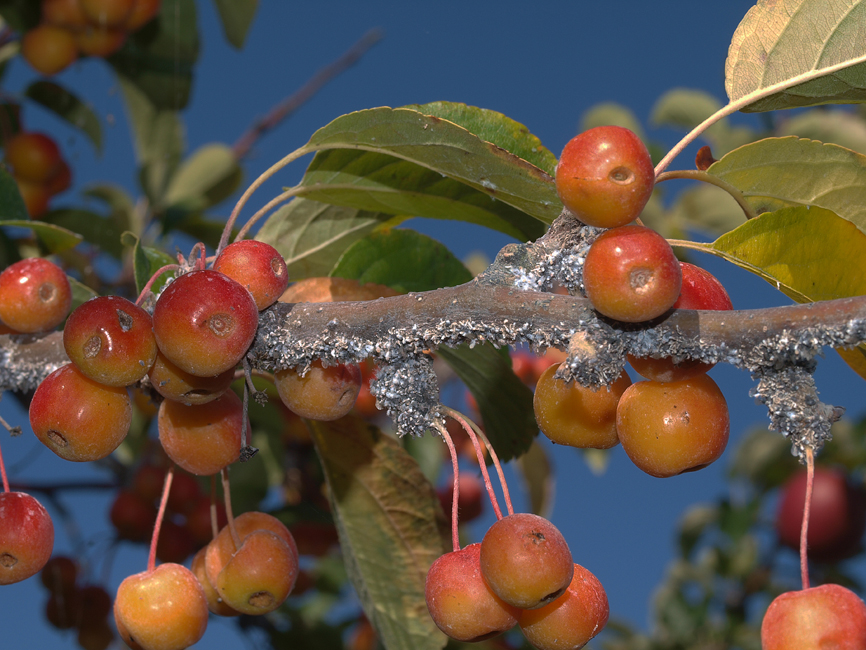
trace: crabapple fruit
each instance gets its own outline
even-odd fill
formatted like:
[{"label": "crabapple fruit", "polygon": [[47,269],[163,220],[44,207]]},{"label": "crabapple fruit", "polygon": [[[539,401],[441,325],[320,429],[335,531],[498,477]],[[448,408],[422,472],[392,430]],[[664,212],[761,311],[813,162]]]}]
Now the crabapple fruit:
[{"label": "crabapple fruit", "polygon": [[44,23],[26,32],[21,41],[21,53],[25,60],[39,73],[50,76],[60,72],[70,66],[78,57],[78,50],[75,35],[66,28],[50,24]]},{"label": "crabapple fruit", "polygon": [[127,37],[127,32],[122,29],[89,25],[75,34],[78,50],[82,55],[104,58],[118,51],[125,44]]},{"label": "crabapple fruit", "polygon": [[619,402],[616,414],[617,432],[624,451],[636,466],[651,476],[663,478],[706,467],[722,455],[729,437],[729,415],[725,398],[716,384],[709,376],[703,374],[689,379],[666,383],[649,381],[637,382],[626,389]]},{"label": "crabapple fruit", "polygon": [[599,126],[581,133],[567,143],[560,157],[555,178],[557,192],[564,205],[581,221],[592,226],[607,228],[622,226],[637,218],[650,198],[655,182],[654,168],[648,150],[634,132],[619,126]]},{"label": "crabapple fruit", "polygon": [[78,0],[83,13],[89,22],[94,26],[107,27],[122,27],[129,18],[133,10],[136,0]]},{"label": "crabapple fruit", "polygon": [[199,270],[182,275],[169,284],[157,301],[153,314],[153,331],[162,354],[185,372],[202,377],[213,377],[236,367],[254,339],[258,323],[258,310],[249,291],[223,274],[212,270]]},{"label": "crabapple fruit", "polygon": [[653,230],[642,226],[633,225],[620,227],[605,231],[593,242],[586,256],[583,272],[585,294],[595,309],[605,316],[619,321],[630,322],[641,322],[651,320],[667,312],[676,301],[680,293],[682,277],[680,264],[666,240]]},{"label": "crabapple fruit", "polygon": [[480,563],[481,545],[476,543],[441,556],[433,563],[428,572],[425,587],[425,598],[429,613],[437,626],[449,637],[459,641],[476,642],[492,637],[510,629],[516,624],[519,610],[503,601],[492,591],[483,578]]},{"label": "crabapple fruit", "polygon": [[[32,182],[43,184],[47,182],[60,170],[61,160],[60,150],[52,138],[42,133],[36,132],[20,132],[8,140],[5,145],[5,161],[13,168],[15,177]],[[58,29],[49,26],[45,28]]]},{"label": "crabapple fruit", "polygon": [[258,310],[262,310],[276,302],[285,291],[289,280],[287,266],[282,256],[272,245],[253,240],[241,240],[228,245],[214,262],[212,269],[224,274],[244,286],[252,295]]},{"label": "crabapple fruit", "polygon": [[30,495],[22,492],[0,492],[0,585],[7,585],[22,581],[34,575],[43,569],[51,556],[54,539],[54,527],[49,514],[39,501]]},{"label": "crabapple fruit", "polygon": [[133,303],[119,296],[100,296],[83,303],[70,314],[63,331],[63,344],[68,357],[84,375],[104,385],[118,387],[131,385],[144,377],[152,367],[157,355],[157,346],[152,330],[152,320],[148,313]]},{"label": "crabapple fruit", "polygon": [[43,22],[50,24],[68,28],[72,30],[83,29],[87,24],[87,19],[82,10],[79,0],[42,0],[41,11]]},{"label": "crabapple fruit", "polygon": [[31,426],[37,438],[57,455],[71,461],[81,462],[102,459],[112,453],[126,437],[130,426],[132,415],[131,401],[126,388],[105,386],[84,376],[71,362],[53,372],[39,385],[32,399],[29,412]]},{"label": "crabapple fruit", "polygon": [[17,332],[26,333],[42,332],[53,329],[66,318],[72,303],[72,296],[70,284],[65,274],[58,266],[43,258],[28,258],[15,263],[6,268],[0,275],[0,321]]},{"label": "crabapple fruit", "polygon": [[611,386],[594,390],[581,386],[576,380],[569,383],[554,377],[560,364],[556,364],[547,368],[537,382],[534,398],[534,411],[538,425],[542,433],[555,443],[581,448],[607,449],[616,446],[619,442],[616,429],[616,407],[621,396],[632,383],[625,370]]},{"label": "crabapple fruit", "polygon": [[299,416],[310,419],[324,421],[336,420],[348,414],[354,405],[362,383],[361,371],[356,364],[340,364],[325,368],[320,360],[314,360],[305,376],[301,376],[296,370],[290,368],[275,372],[275,384],[283,404]]},{"label": "crabapple fruit", "polygon": [[529,513],[517,513],[502,518],[492,525],[485,534],[480,546],[480,562],[482,574],[490,589],[505,602],[521,609],[534,609],[543,606],[559,597],[571,582],[574,572],[574,565],[568,544],[558,529],[548,519]]},{"label": "crabapple fruit", "polygon": [[161,395],[167,399],[189,405],[201,405],[215,400],[227,391],[234,378],[234,368],[229,368],[224,372],[212,377],[200,377],[184,371],[167,359],[162,353],[158,352],[154,363],[150,370],[149,375],[151,386]]},{"label": "crabapple fruit", "polygon": [[130,14],[123,25],[123,27],[126,31],[131,33],[137,31],[152,20],[159,13],[161,6],[161,0],[135,0],[134,5]]}]

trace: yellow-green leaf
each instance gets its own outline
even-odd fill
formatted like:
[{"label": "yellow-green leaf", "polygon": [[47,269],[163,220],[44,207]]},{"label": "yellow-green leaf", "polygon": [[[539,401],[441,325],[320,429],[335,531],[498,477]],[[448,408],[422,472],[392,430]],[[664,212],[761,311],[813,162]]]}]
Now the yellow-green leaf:
[{"label": "yellow-green leaf", "polygon": [[733,35],[725,68],[726,90],[731,102],[746,101],[745,112],[755,112],[832,103],[858,102],[866,100],[866,39],[863,35],[863,27],[866,23],[866,0],[760,0],[746,15]]},{"label": "yellow-green leaf", "polygon": [[10,226],[31,229],[50,253],[59,253],[73,248],[84,239],[82,236],[67,229],[59,226],[38,221],[12,220],[0,220],[0,226]]},{"label": "yellow-green leaf", "polygon": [[417,463],[394,438],[362,420],[350,416],[333,422],[309,422],[328,483],[333,512],[348,573],[361,601],[364,610],[388,650],[441,650],[447,640],[434,624],[426,608],[425,593],[426,574],[432,562],[448,550],[447,526],[433,487],[424,476]]}]

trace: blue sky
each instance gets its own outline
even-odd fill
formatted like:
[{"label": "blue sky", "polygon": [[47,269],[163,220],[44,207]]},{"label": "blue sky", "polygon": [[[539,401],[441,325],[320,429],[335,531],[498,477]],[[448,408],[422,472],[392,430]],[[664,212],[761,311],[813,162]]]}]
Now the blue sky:
[{"label": "blue sky", "polygon": [[[724,102],[724,63],[731,34],[752,2],[737,0],[711,3],[688,0],[606,3],[563,2],[529,3],[508,1],[493,3],[320,2],[312,3],[263,2],[243,52],[234,51],[222,38],[212,2],[199,2],[202,54],[190,105],[184,116],[190,150],[212,141],[233,143],[255,119],[296,89],[321,66],[335,59],[369,28],[380,27],[386,36],[359,64],[335,80],[293,116],[258,142],[247,162],[248,180],[307,140],[312,132],[341,114],[360,109],[449,99],[496,110],[528,126],[556,155],[577,131],[581,113],[597,102],[614,101],[627,105],[645,122],[657,97],[676,86],[704,89]],[[573,449],[549,448],[559,478],[553,518],[571,544],[575,560],[596,573],[607,590],[613,614],[646,628],[649,598],[673,555],[673,525],[687,506],[719,496],[730,453],[705,471],[665,480],[650,478],[634,468],[621,451],[614,453],[606,474],[594,477]],[[63,134],[60,145],[76,171],[75,190],[95,181],[111,181],[135,191],[131,143],[117,87],[101,61],[84,61],[58,77],[92,100],[105,128],[105,155],[98,159],[89,143],[36,107],[26,108],[27,127]],[[45,594],[37,580],[0,590],[0,620],[6,647],[76,647],[74,638],[50,630],[41,617]],[[1,442],[9,467],[35,455],[16,478],[22,480],[86,480],[98,475],[90,468],[59,461],[28,436]],[[732,447],[745,429],[764,423],[764,410],[747,397],[752,380],[742,371],[720,366],[712,373],[729,400],[732,417]],[[715,260],[697,259],[726,283],[736,309],[788,303],[764,282]],[[862,416],[860,380],[831,352],[817,371],[818,386],[826,400],[848,407],[850,416]],[[479,248],[490,256],[509,239],[470,225],[424,221],[417,228],[451,246],[460,258]],[[96,542],[92,555],[98,558],[109,533],[105,496],[88,494],[65,499]],[[245,647],[230,623],[213,623],[199,647],[222,649]],[[144,553],[121,547],[109,579],[113,589],[125,575],[144,569]],[[23,62],[15,62],[9,72],[3,90],[16,94],[35,76]],[[292,167],[262,189],[262,202],[300,177],[304,163]],[[22,415],[8,398],[1,404],[4,416],[21,422]],[[665,130],[649,132],[653,138],[673,145],[677,134]],[[691,168],[694,145],[673,166]],[[69,551],[69,541],[60,530],[55,550]],[[478,540],[491,521],[487,519],[472,528]],[[755,117],[734,116],[734,122],[754,123]]]}]

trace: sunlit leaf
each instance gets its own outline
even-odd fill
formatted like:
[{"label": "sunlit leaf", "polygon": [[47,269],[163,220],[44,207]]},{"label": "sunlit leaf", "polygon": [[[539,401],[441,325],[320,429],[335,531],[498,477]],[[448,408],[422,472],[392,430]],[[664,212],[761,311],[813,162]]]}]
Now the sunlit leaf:
[{"label": "sunlit leaf", "polygon": [[496,111],[467,105],[462,103],[440,101],[419,105],[410,105],[403,107],[453,122],[485,141],[493,144],[531,163],[551,176],[555,174],[557,159],[526,126]]},{"label": "sunlit leaf", "polygon": [[[465,129],[449,121],[407,109],[376,108],[344,115],[316,132],[307,145],[307,149],[321,151],[339,149],[359,152],[327,157],[320,153],[311,165],[311,173],[321,170],[315,177],[316,183],[358,184],[358,190],[333,190],[344,204],[347,198],[338,192],[352,191],[351,200],[364,200],[364,191],[391,192],[400,203],[391,212],[413,216],[447,217],[439,211],[429,215],[423,211],[431,208],[421,199],[461,194],[447,182],[456,182],[516,209],[510,213],[506,210],[490,225],[510,234],[522,233],[521,238],[534,238],[560,213],[561,206],[550,176],[538,168],[496,146],[482,140]],[[412,163],[417,172],[406,177],[404,171],[390,178],[383,155],[401,161]],[[423,196],[417,198],[418,210],[406,209],[404,194],[419,191]],[[480,205],[493,215],[498,213],[491,204],[464,196],[460,200],[469,205]],[[322,187],[308,197],[331,201],[327,188]],[[442,187],[433,186],[430,171],[442,177]],[[355,158],[360,158],[359,170],[352,175]],[[363,157],[362,152],[380,154],[370,159]],[[310,185],[311,179],[305,178],[303,185]]]},{"label": "sunlit leaf", "polygon": [[[793,207],[767,213],[749,221],[712,243],[701,246],[704,250],[724,258],[757,275],[797,302],[801,303],[866,295],[866,235],[850,222],[823,208]],[[866,358],[863,345],[853,350],[840,350],[840,354],[858,374],[866,378]]]},{"label": "sunlit leaf", "polygon": [[0,227],[5,226],[25,228],[32,230],[50,253],[59,253],[73,248],[83,240],[82,236],[62,227],[38,221],[22,220],[0,220]]},{"label": "sunlit leaf", "polygon": [[782,138],[768,138],[742,147],[725,156],[708,169],[708,173],[723,179],[741,191],[758,212],[774,210],[784,206],[811,205],[828,209],[849,220],[866,233],[866,156],[839,146],[790,136]]},{"label": "sunlit leaf", "polygon": [[[131,232],[124,232],[121,237],[122,245],[133,248],[133,264],[137,291],[140,293],[157,270],[164,266],[177,263],[177,261],[158,249],[153,248],[142,245],[140,239]],[[155,293],[162,287],[171,275],[166,273],[156,280],[151,288]]]},{"label": "sunlit leaf", "polygon": [[177,207],[190,211],[200,211],[212,206],[230,196],[239,186],[242,176],[242,171],[230,147],[219,143],[210,143],[199,148],[183,161],[172,176],[163,199],[166,206]]},{"label": "sunlit leaf", "polygon": [[288,204],[276,210],[268,219],[256,235],[255,239],[273,245],[286,259],[290,278],[294,281],[309,277],[327,276],[345,250],[354,243],[376,229],[385,226],[398,225],[402,219],[384,213],[363,211],[348,207],[335,206],[296,197]]},{"label": "sunlit leaf", "polygon": [[226,39],[236,48],[240,49],[243,45],[249,29],[258,7],[258,0],[214,0],[219,14]]},{"label": "sunlit leaf", "polygon": [[192,82],[193,67],[198,57],[199,47],[196,6],[194,0],[162,0],[161,9],[156,19],[130,37],[124,47],[108,60],[120,76],[126,78],[140,90],[158,110],[180,110],[188,104]]},{"label": "sunlit leaf", "polygon": [[399,292],[422,291],[449,286],[454,286],[470,281],[472,276],[463,264],[442,244],[425,235],[406,229],[389,229],[372,233],[354,244],[345,251],[330,275],[358,280],[362,283],[373,283],[387,285]]},{"label": "sunlit leaf", "polygon": [[30,84],[25,91],[25,95],[60,117],[87,136],[91,141],[99,153],[102,151],[102,134],[99,120],[95,112],[70,91],[54,82],[41,80]]},{"label": "sunlit leaf", "polygon": [[823,0],[762,0],[746,14],[733,36],[725,68],[727,94],[732,102],[744,101],[749,103],[741,110],[755,112],[832,103],[866,101],[866,40],[863,35],[863,27],[866,22],[866,0],[841,0],[834,2]]},{"label": "sunlit leaf", "polygon": [[412,458],[393,437],[357,418],[347,417],[333,422],[311,422],[310,426],[328,483],[333,515],[338,531],[347,570],[365,612],[377,631],[384,646],[390,650],[440,650],[447,640],[434,624],[427,610],[424,592],[427,571],[434,560],[448,550],[447,526],[433,488]]}]

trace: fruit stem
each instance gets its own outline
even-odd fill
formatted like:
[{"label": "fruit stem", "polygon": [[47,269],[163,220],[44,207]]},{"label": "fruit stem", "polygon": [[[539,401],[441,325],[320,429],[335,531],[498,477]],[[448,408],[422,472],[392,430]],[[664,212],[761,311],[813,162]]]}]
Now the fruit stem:
[{"label": "fruit stem", "polygon": [[225,225],[216,253],[218,257],[227,244],[232,230],[241,210],[253,193],[275,174],[282,169],[295,160],[309,153],[315,151],[315,147],[308,145],[295,150],[273,165],[259,176],[247,189],[239,199]]},{"label": "fruit stem", "polygon": [[493,464],[496,469],[502,489],[507,511],[511,516],[514,512],[507,483],[505,479],[503,470],[495,450],[482,430],[473,422],[469,419],[469,423],[477,435],[485,445],[491,457]]},{"label": "fruit stem", "polygon": [[2,448],[0,448],[0,477],[2,477],[2,481],[4,492],[10,492],[10,488],[6,471],[5,465],[3,459],[2,452]]},{"label": "fruit stem", "polygon": [[806,457],[807,477],[804,508],[800,539],[800,563],[802,586],[804,590],[809,588],[808,562],[807,547],[807,539],[810,515],[814,481],[814,454],[811,447],[806,447],[805,452]]},{"label": "fruit stem", "polygon": [[752,219],[757,217],[758,215],[742,194],[737,188],[723,180],[705,171],[695,170],[676,170],[674,171],[669,171],[658,174],[655,182],[657,184],[666,180],[681,179],[698,180],[713,185],[722,189],[735,199],[743,211],[747,219]]},{"label": "fruit stem", "polygon": [[216,503],[217,496],[216,493],[216,478],[214,474],[210,478],[211,487],[210,492],[210,513],[212,537],[216,538],[219,532],[218,515],[218,511]]},{"label": "fruit stem", "polygon": [[224,496],[224,500],[228,527],[236,550],[240,548],[241,542],[234,523],[234,519],[231,504],[229,476],[227,467],[220,470]]},{"label": "fruit stem", "polygon": [[489,476],[481,447],[477,437],[473,429],[462,415],[457,411],[448,407],[443,407],[444,414],[458,422],[463,427],[473,444],[488,495],[495,513],[497,520],[502,519],[502,513]]},{"label": "fruit stem", "polygon": [[459,496],[459,468],[456,450],[447,428],[440,423],[436,422],[436,428],[448,447],[451,458],[453,474],[453,487],[451,513],[452,541],[453,549],[455,552],[460,550],[460,545],[458,528],[459,522],[458,506]]},{"label": "fruit stem", "polygon": [[147,295],[151,292],[151,288],[156,279],[162,274],[169,271],[176,271],[181,267],[177,264],[170,264],[162,267],[155,272],[148,281],[142,290],[136,302],[136,306],[141,306]]},{"label": "fruit stem", "polygon": [[148,572],[152,572],[155,568],[156,554],[156,550],[160,531],[166,508],[174,473],[175,466],[173,463],[166,474],[163,490],[153,532],[148,559]]}]

